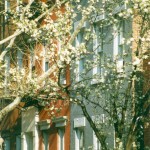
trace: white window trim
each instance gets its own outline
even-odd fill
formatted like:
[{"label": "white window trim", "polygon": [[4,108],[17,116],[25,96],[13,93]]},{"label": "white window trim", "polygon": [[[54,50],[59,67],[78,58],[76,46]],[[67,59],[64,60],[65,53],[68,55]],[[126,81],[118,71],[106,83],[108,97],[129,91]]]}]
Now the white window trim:
[{"label": "white window trim", "polygon": [[105,121],[105,114],[102,114],[93,116],[92,117],[93,122],[97,122],[99,124],[100,123],[104,123]]},{"label": "white window trim", "polygon": [[[82,80],[82,76],[81,78],[80,74],[81,73],[79,67],[80,69],[80,63],[81,63],[80,59],[76,61],[76,70],[75,68],[76,74],[76,81],[78,82]],[[81,44],[78,39],[78,35],[81,33],[79,32],[75,39],[75,46],[78,47],[79,47],[80,43]],[[81,29],[79,30],[84,30],[88,25],[87,21],[86,23],[85,21]],[[77,28],[79,23],[81,22],[79,21],[78,21],[74,23],[74,30],[76,30],[76,28]]]},{"label": "white window trim", "polygon": [[82,117],[78,118],[74,118],[74,128],[79,128],[87,126],[86,125],[86,118],[85,117]]},{"label": "white window trim", "polygon": [[67,119],[68,121],[67,116],[60,116],[62,117],[57,117],[52,119],[52,122],[55,123],[55,127],[59,127],[57,128],[61,127],[65,127],[67,123]]},{"label": "white window trim", "polygon": [[49,67],[49,63],[46,59],[44,65],[45,65],[44,69],[45,68],[44,72],[48,71]]},{"label": "white window trim", "polygon": [[50,119],[46,119],[46,120],[39,121],[38,124],[42,133],[44,141],[44,148],[45,150],[49,150],[49,144],[48,140],[49,138],[49,134],[48,130],[50,129],[50,123],[51,123]]},{"label": "white window trim", "polygon": [[29,67],[29,76],[32,77],[32,68],[35,67],[35,56],[34,52],[30,51],[30,54],[28,55]]},{"label": "white window trim", "polygon": [[[46,43],[43,43],[42,46],[43,60],[43,65],[42,66],[43,72],[46,72],[48,70],[50,66],[49,65],[49,58],[47,57],[48,53],[48,52],[47,48],[48,50]],[[46,64],[47,62],[48,66],[47,70],[46,69]]]},{"label": "white window trim", "polygon": [[101,145],[100,142],[96,136],[94,130],[93,132],[93,150],[100,150],[101,149]]},{"label": "white window trim", "polygon": [[[105,13],[99,15],[95,14],[93,15],[92,20],[92,21],[96,23],[106,19],[107,18]],[[120,6],[118,6],[114,9],[113,14],[116,14],[126,9],[127,9],[127,7],[126,3]],[[105,0],[103,0],[103,3],[105,3]]]},{"label": "white window trim", "polygon": [[[60,84],[62,84],[62,85],[66,85],[66,83],[67,81],[66,81],[66,71],[64,75],[65,75],[65,77],[62,74],[60,74]],[[58,46],[58,54],[60,58],[59,59],[61,59],[60,55],[61,56],[61,41],[59,39],[57,43],[57,46]],[[64,77],[64,78],[63,77]]]},{"label": "white window trim", "polygon": [[16,136],[16,150],[20,150],[21,148],[21,135],[17,135],[19,136]]},{"label": "white window trim", "polygon": [[7,94],[9,92],[7,88],[8,83],[8,79],[10,67],[10,57],[11,56],[7,55],[5,57],[5,62],[6,66],[5,71],[5,78],[4,82],[5,86],[5,94]]},{"label": "white window trim", "polygon": [[79,141],[78,132],[77,131],[79,130],[76,130],[77,129],[79,128],[76,128],[75,130],[75,145],[75,150],[79,150]]},{"label": "white window trim", "polygon": [[50,119],[46,119],[46,120],[39,121],[38,124],[40,128],[40,130],[46,130],[50,129],[50,123],[51,123]]},{"label": "white window trim", "polygon": [[16,11],[20,12],[18,11],[20,11],[19,5],[19,1],[21,0],[17,0],[16,5],[17,3]]},{"label": "white window trim", "polygon": [[[83,139],[82,143],[83,141],[83,146],[84,146],[84,129],[82,128],[75,128],[75,150],[80,150],[80,142],[81,138],[80,140],[81,136],[81,132],[83,132]],[[84,148],[82,150],[86,149],[83,147]]]},{"label": "white window trim", "polygon": [[[123,28],[124,24],[122,23],[119,29],[118,28],[117,26],[114,26],[114,31],[115,35],[114,33],[113,46],[113,57],[114,61],[116,61],[117,72],[121,72],[119,73],[123,72],[123,55],[122,58],[117,58],[121,56],[117,56],[119,55],[119,46],[124,44],[122,43],[123,37]],[[122,52],[122,54],[124,50],[123,48]]]},{"label": "white window trim", "polygon": [[65,150],[65,143],[64,138],[65,132],[65,128],[58,128],[58,150]]},{"label": "white window trim", "polygon": [[[65,134],[65,127],[67,123],[68,118],[67,120],[67,116],[60,116],[62,117],[57,117],[53,119],[52,118],[52,122],[56,123],[55,124],[55,127],[58,128],[58,147],[59,149],[57,150],[65,150],[65,142],[64,138]],[[63,146],[63,147],[60,146],[64,145]],[[61,142],[62,140],[62,144]]]},{"label": "white window trim", "polygon": [[[101,41],[101,45],[98,43],[100,43],[99,38],[98,39],[99,33],[97,27],[97,23],[96,26],[93,30],[93,32],[95,35],[96,36],[93,40],[93,50],[94,54],[93,59],[97,62],[97,56],[95,56],[99,54],[97,53],[103,53],[103,41]],[[91,82],[91,84],[96,84],[100,82],[104,82],[104,68],[103,68],[99,66],[98,67],[96,63],[96,65],[92,70],[92,76],[96,75],[100,75],[101,77],[100,81],[98,78],[98,80],[93,78]]]},{"label": "white window trim", "polygon": [[[33,140],[34,140],[33,137],[33,135],[34,137],[33,132],[26,132],[25,134],[25,138],[26,150],[30,149],[28,148],[31,147],[33,149],[34,149]],[[30,146],[29,146],[29,145],[30,145]]]},{"label": "white window trim", "polygon": [[60,82],[62,85],[66,85],[66,68],[65,68],[61,70],[60,78]]},{"label": "white window trim", "polygon": [[44,141],[44,150],[49,150],[49,132],[48,134],[47,130],[43,130],[42,132]]},{"label": "white window trim", "polygon": [[10,147],[10,138],[9,137],[4,139],[5,150],[11,150]]},{"label": "white window trim", "polygon": [[[9,11],[10,7],[10,0],[5,0],[5,12]],[[9,16],[5,15],[5,21],[9,18],[7,17]]]},{"label": "white window trim", "polygon": [[39,140],[38,137],[38,133],[35,132],[37,131],[33,131],[29,132],[22,132],[21,136],[22,140],[21,144],[22,142],[21,146],[22,150],[28,150],[28,146],[26,145],[30,144],[31,139],[29,142],[29,137],[32,138],[32,144],[31,142],[32,146],[30,146],[34,149],[32,150],[37,150],[38,148],[38,144]]},{"label": "white window trim", "polygon": [[105,13],[99,15],[95,14],[92,16],[92,21],[95,23],[97,23],[105,19],[106,19]]},{"label": "white window trim", "polygon": [[127,9],[127,4],[125,3],[120,6],[118,6],[114,9],[113,14],[116,14],[126,9]]},{"label": "white window trim", "polygon": [[[22,123],[22,131],[21,136],[22,140],[21,147],[22,150],[27,150],[27,144],[26,137],[28,136],[25,136],[29,133],[32,133],[29,135],[32,135],[33,141],[33,150],[37,150],[39,147],[39,140],[38,129],[39,131],[38,127],[39,117],[39,113],[37,109],[38,108],[31,106],[33,107],[28,107],[27,112],[22,112],[22,117],[24,121]],[[24,126],[24,122],[27,118],[27,115],[29,118],[29,113],[33,113],[31,114],[32,118],[32,122],[30,122],[30,125],[29,123],[27,127],[26,123]]]},{"label": "white window trim", "polygon": [[[102,114],[98,115],[92,116],[93,123],[94,122],[98,124],[106,123],[105,122],[105,114]],[[94,130],[93,132],[93,146],[94,150],[100,150],[101,149],[100,140],[99,142],[96,136]],[[99,148],[98,146],[99,144]]]},{"label": "white window trim", "polygon": [[75,150],[80,150],[80,141],[79,136],[80,138],[79,132],[82,130],[84,133],[84,128],[86,125],[86,121],[85,117],[82,117],[78,118],[74,118],[74,122],[75,134]]},{"label": "white window trim", "polygon": [[42,45],[41,52],[40,51],[41,56],[40,56],[42,59],[42,65],[41,63],[42,67],[42,71],[45,72],[46,72],[45,69],[45,63],[47,62],[46,55],[46,50],[45,45]]},{"label": "white window trim", "polygon": [[19,49],[17,52],[17,66],[19,70],[23,68],[23,54]]}]

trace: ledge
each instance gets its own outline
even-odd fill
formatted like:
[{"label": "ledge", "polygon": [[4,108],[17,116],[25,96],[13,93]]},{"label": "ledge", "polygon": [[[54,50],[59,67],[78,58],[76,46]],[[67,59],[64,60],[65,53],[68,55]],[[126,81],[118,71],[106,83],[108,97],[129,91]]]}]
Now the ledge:
[{"label": "ledge", "polygon": [[50,128],[50,121],[51,123],[50,119],[46,119],[46,120],[39,121],[38,124],[40,126],[40,130],[46,130]]},{"label": "ledge", "polygon": [[53,123],[55,123],[55,127],[59,127],[57,128],[62,127],[66,126],[67,121],[67,119],[68,121],[67,116],[63,116],[61,117],[57,117],[53,119],[52,120]]},{"label": "ledge", "polygon": [[74,121],[74,128],[81,128],[86,126],[86,121],[85,117],[81,117],[79,118],[75,118]]}]

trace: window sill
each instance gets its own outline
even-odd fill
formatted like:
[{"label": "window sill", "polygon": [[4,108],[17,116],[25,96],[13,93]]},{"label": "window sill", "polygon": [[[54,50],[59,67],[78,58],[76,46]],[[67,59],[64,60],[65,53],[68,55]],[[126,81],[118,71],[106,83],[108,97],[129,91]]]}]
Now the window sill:
[{"label": "window sill", "polygon": [[92,85],[99,84],[100,83],[104,83],[104,78],[100,78],[102,79],[92,79],[91,84]]}]

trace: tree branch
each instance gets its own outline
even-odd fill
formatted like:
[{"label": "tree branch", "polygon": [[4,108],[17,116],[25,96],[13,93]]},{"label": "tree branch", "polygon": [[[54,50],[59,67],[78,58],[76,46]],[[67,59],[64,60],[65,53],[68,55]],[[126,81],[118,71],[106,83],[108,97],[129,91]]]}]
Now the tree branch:
[{"label": "tree branch", "polygon": [[9,44],[1,54],[0,57],[0,62],[1,62],[6,54],[12,46],[14,43],[16,37],[15,37],[13,38],[12,38]]},{"label": "tree branch", "polygon": [[37,83],[38,84],[40,84],[53,73],[57,70],[57,66],[53,64],[53,66],[49,69],[47,70],[49,71],[47,71],[42,75],[38,78]]},{"label": "tree branch", "polygon": [[6,114],[11,111],[15,108],[16,108],[16,107],[21,101],[21,97],[16,97],[15,100],[3,109],[0,111],[0,122]]},{"label": "tree branch", "polygon": [[100,133],[98,129],[91,118],[91,117],[88,113],[86,108],[83,102],[84,101],[79,101],[79,103],[83,112],[84,115],[88,121],[90,125],[94,131],[96,136],[99,140],[102,146],[102,150],[107,150],[107,146],[105,140],[105,139]]},{"label": "tree branch", "polygon": [[5,43],[13,38],[14,38],[24,32],[20,30],[16,30],[14,34],[0,41],[0,45],[4,44]]}]

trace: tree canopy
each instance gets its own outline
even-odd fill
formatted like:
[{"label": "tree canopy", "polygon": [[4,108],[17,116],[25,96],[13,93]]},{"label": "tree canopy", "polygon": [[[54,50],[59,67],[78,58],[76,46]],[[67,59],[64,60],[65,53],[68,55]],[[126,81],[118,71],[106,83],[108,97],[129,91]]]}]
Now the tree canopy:
[{"label": "tree canopy", "polygon": [[[19,1],[18,3],[12,3],[8,1],[1,3],[1,20],[0,61],[0,99],[4,101],[6,105],[0,112],[0,121],[9,112],[15,108],[22,101],[27,102],[37,98],[39,104],[44,106],[48,105],[51,100],[68,100],[79,105],[90,124],[101,144],[103,149],[109,149],[106,140],[110,132],[107,132],[106,128],[111,127],[115,132],[115,143],[116,149],[130,149],[135,146],[139,149],[143,146],[143,128],[149,121],[149,109],[150,105],[149,100],[150,88],[149,79],[149,71],[150,27],[150,4],[149,0],[95,0],[82,1],[78,0],[58,0],[45,2],[30,0],[30,2]],[[95,114],[99,114],[99,110],[102,110],[105,115],[105,121],[93,120],[88,109],[89,105]],[[71,77],[69,82],[65,84],[61,82],[65,76],[66,70],[70,70]],[[49,66],[46,70],[39,65],[48,59]],[[50,110],[55,109],[51,105]]]}]

